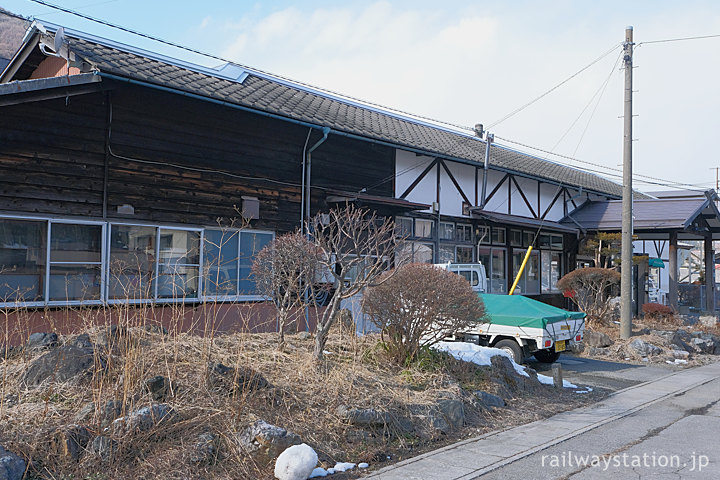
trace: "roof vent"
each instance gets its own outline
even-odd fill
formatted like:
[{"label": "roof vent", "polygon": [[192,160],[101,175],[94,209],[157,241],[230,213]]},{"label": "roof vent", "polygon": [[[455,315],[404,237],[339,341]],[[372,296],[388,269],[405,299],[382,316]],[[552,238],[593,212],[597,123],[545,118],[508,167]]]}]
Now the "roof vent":
[{"label": "roof vent", "polygon": [[227,63],[215,68],[217,75],[225,78],[231,80],[241,83],[247,78],[248,72],[242,67],[238,65],[231,63]]}]

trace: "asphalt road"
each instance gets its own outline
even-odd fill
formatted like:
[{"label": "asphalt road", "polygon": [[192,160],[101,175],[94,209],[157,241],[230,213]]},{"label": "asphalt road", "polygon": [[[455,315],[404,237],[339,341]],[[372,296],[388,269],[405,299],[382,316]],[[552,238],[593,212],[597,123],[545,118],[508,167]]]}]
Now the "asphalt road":
[{"label": "asphalt road", "polygon": [[[563,354],[558,361],[563,367],[563,378],[578,385],[588,385],[592,387],[616,391],[664,376],[682,369],[682,367],[663,364],[657,365],[642,365],[619,362],[614,362],[590,359],[569,354]],[[528,366],[545,375],[552,376],[551,364],[535,362],[533,358],[527,362]]]}]

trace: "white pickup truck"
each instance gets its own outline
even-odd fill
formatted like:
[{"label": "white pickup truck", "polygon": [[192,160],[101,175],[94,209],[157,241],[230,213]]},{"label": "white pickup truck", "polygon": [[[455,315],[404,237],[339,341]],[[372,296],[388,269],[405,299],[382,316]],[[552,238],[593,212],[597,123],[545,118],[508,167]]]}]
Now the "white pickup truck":
[{"label": "white pickup truck", "polygon": [[485,346],[490,346],[502,349],[511,353],[516,363],[521,363],[532,354],[539,362],[553,362],[558,359],[561,353],[570,349],[571,345],[582,342],[585,323],[585,314],[581,312],[571,312],[519,295],[486,294],[487,280],[484,267],[481,263],[463,264],[454,264],[449,263],[435,265],[465,277],[484,302],[486,317],[475,325],[471,330],[457,333],[448,340],[466,341]]}]

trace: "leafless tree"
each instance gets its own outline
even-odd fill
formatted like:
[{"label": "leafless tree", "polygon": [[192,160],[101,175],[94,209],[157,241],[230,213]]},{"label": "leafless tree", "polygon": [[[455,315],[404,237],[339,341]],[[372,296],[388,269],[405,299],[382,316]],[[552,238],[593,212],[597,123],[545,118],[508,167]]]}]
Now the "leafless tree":
[{"label": "leafless tree", "polygon": [[608,300],[611,287],[620,283],[620,273],[612,269],[598,268],[581,268],[573,271],[560,278],[557,285],[581,310],[587,314],[589,324],[596,322],[601,323],[605,321],[610,307]]},{"label": "leafless tree", "polygon": [[391,358],[401,364],[414,359],[422,346],[430,346],[449,336],[467,331],[472,324],[483,319],[485,315],[484,306],[480,298],[464,278],[454,273],[426,264],[410,264],[397,268],[390,279],[368,289],[364,297],[363,308],[376,326],[380,328]]},{"label": "leafless tree", "polygon": [[319,214],[309,220],[308,225],[314,243],[320,251],[320,268],[318,280],[332,283],[332,294],[327,307],[318,317],[313,357],[316,361],[321,361],[330,329],[340,308],[341,301],[354,296],[375,282],[388,267],[392,261],[396,246],[396,237],[392,220],[378,216],[365,209],[349,204],[342,208],[333,209],[327,214]]},{"label": "leafless tree", "polygon": [[259,292],[270,299],[275,306],[278,318],[279,340],[279,349],[283,349],[285,344],[284,333],[286,326],[290,324],[292,315],[296,315],[300,312],[304,302],[312,293],[308,292],[316,275],[320,257],[318,248],[302,234],[296,232],[277,237],[257,254],[252,266],[252,273],[255,277],[257,287]]}]

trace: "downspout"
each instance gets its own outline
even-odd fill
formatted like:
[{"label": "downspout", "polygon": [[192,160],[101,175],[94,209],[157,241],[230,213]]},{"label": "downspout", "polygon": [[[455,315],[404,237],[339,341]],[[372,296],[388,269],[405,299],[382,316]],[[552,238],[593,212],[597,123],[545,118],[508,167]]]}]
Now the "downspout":
[{"label": "downspout", "polygon": [[480,208],[484,208],[486,203],[487,180],[489,163],[490,147],[491,144],[494,140],[494,135],[488,132],[486,135],[486,146],[484,158],[484,166],[483,177],[482,192]]},{"label": "downspout", "polygon": [[[301,202],[304,202],[301,206],[301,231],[305,231],[308,240],[310,236],[309,226],[305,222],[304,215],[307,215],[308,223],[310,218],[311,168],[311,153],[315,150],[323,143],[327,140],[330,131],[330,127],[322,127],[323,136],[303,155],[303,181]],[[305,317],[306,331],[309,332],[309,303],[307,287],[304,292],[305,300],[305,304],[304,313]],[[308,133],[303,151],[305,152],[312,128]]]},{"label": "downspout", "polygon": [[[326,141],[330,132],[330,127],[322,127],[323,136],[307,151],[306,158],[306,181],[305,186],[306,190],[305,195],[305,213],[308,220],[310,219],[311,191],[311,168],[312,170],[311,158],[312,152],[315,150]],[[306,233],[309,235],[309,231]]]},{"label": "downspout", "polygon": [[302,168],[301,191],[301,203],[300,228],[301,234],[305,229],[304,223],[305,217],[305,192],[306,170],[306,155],[308,143],[313,130],[312,126],[308,132],[304,146],[302,152]]}]

